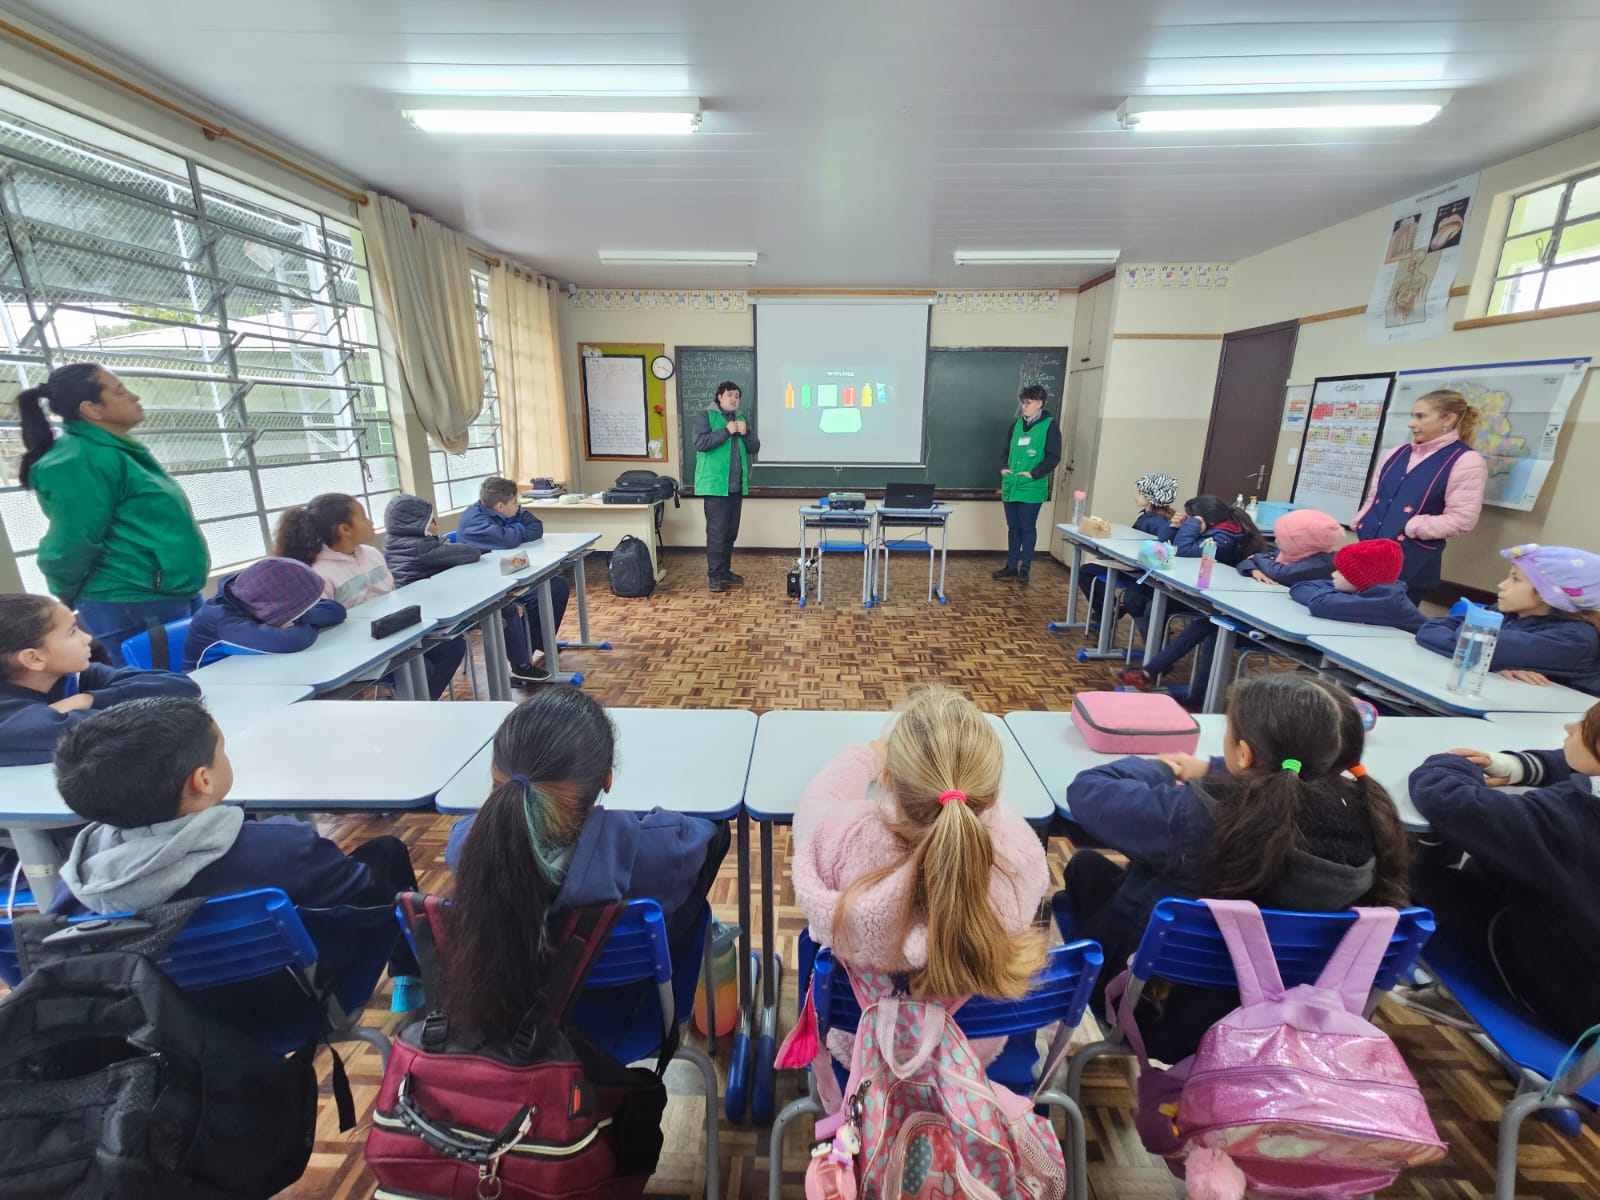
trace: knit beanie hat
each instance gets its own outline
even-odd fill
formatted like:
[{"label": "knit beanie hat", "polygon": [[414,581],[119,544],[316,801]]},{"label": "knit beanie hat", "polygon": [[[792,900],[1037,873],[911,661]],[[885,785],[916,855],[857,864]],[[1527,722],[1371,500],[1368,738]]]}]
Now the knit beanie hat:
[{"label": "knit beanie hat", "polygon": [[1529,543],[1505,549],[1500,553],[1523,571],[1543,601],[1555,610],[1571,614],[1600,611],[1600,556],[1585,550]]},{"label": "knit beanie hat", "polygon": [[1285,564],[1297,562],[1318,554],[1331,553],[1345,541],[1345,530],[1332,516],[1314,509],[1294,509],[1277,518],[1272,531],[1278,547],[1277,560]]},{"label": "knit beanie hat", "polygon": [[323,596],[324,582],[322,576],[305,564],[289,558],[269,557],[254,562],[230,581],[230,593],[260,623],[277,628],[286,627],[308,611]]},{"label": "knit beanie hat", "polygon": [[1336,552],[1334,561],[1336,570],[1359,592],[1376,585],[1397,582],[1402,570],[1404,555],[1398,542],[1387,539],[1375,539],[1347,544]]},{"label": "knit beanie hat", "polygon": [[1179,486],[1177,479],[1169,474],[1161,473],[1151,473],[1140,476],[1134,483],[1138,491],[1156,507],[1170,507],[1176,502]]}]

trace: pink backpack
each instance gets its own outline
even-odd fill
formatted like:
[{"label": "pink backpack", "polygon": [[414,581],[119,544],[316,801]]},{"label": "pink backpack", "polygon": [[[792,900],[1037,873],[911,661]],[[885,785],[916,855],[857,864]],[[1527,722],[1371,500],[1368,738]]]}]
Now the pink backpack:
[{"label": "pink backpack", "polygon": [[[825,1141],[815,1149],[806,1177],[806,1200],[931,1200],[935,1197],[968,1197],[977,1200],[1064,1200],[1067,1169],[1061,1145],[1047,1119],[1032,1112],[1032,1101],[988,1080],[983,1064],[952,1017],[961,1004],[944,1005],[886,994],[874,1002],[851,972],[851,982],[863,1009],[856,1033],[849,1077],[841,1100],[828,1050],[821,1045],[812,1064],[819,1092],[832,1113],[816,1122],[815,1137]],[[888,983],[887,976],[867,976],[861,984]]]},{"label": "pink backpack", "polygon": [[1445,1154],[1416,1083],[1394,1043],[1361,1015],[1399,915],[1393,908],[1362,908],[1316,982],[1285,990],[1260,909],[1248,901],[1207,901],[1234,963],[1242,1004],[1206,1032],[1195,1055],[1164,1072],[1149,1067],[1131,1007],[1124,998],[1117,1020],[1141,1060],[1139,1129],[1148,1149],[1169,1158],[1175,1172],[1187,1177],[1190,1196],[1218,1200],[1245,1196],[1344,1200],[1377,1192],[1393,1183],[1402,1168],[1434,1162]]}]

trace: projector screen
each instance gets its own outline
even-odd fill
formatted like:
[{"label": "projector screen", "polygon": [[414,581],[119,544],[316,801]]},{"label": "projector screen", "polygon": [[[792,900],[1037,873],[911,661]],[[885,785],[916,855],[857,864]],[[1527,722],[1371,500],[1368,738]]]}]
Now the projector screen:
[{"label": "projector screen", "polygon": [[757,417],[761,446],[758,463],[778,465],[921,465],[924,460],[923,414],[930,306],[927,302],[797,302],[763,298],[756,303]]}]

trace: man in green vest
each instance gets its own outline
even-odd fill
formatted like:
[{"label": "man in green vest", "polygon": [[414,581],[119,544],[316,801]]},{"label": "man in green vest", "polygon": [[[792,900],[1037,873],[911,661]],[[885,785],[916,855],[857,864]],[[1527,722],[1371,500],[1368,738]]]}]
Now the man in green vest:
[{"label": "man in green vest", "polygon": [[706,528],[709,591],[721,592],[744,581],[731,571],[731,554],[739,529],[743,497],[748,493],[750,463],[761,447],[758,438],[738,415],[742,394],[738,384],[728,381],[718,384],[713,403],[694,415],[693,441],[696,453],[694,492],[703,499]]},{"label": "man in green vest", "polygon": [[1028,385],[1019,392],[1020,414],[1009,433],[1001,476],[1001,491],[1008,527],[1008,555],[1005,567],[992,573],[995,579],[1014,579],[1023,584],[1028,583],[1035,546],[1039,512],[1048,496],[1051,474],[1059,463],[1061,455],[1061,439],[1057,422],[1043,412],[1047,391],[1042,385]]}]

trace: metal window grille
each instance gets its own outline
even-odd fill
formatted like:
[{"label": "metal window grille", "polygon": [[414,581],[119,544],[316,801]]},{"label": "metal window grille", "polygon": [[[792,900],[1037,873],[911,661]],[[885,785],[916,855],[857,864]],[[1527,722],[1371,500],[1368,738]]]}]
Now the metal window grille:
[{"label": "metal window grille", "polygon": [[267,552],[278,511],[325,491],[349,492],[378,517],[400,484],[360,230],[70,113],[0,88],[0,513],[29,590],[46,590],[32,558],[47,526],[33,496],[18,486],[17,462],[22,450],[14,395],[69,361],[95,361],[118,374],[142,397],[148,417],[135,433],[185,490],[218,566],[248,561]]},{"label": "metal window grille", "polygon": [[1502,244],[1488,311],[1490,315],[1518,313],[1600,301],[1600,170],[1593,170],[1520,194],[1514,200]]},{"label": "metal window grille", "polygon": [[430,453],[431,470],[435,485],[437,506],[441,509],[460,509],[476,501],[482,479],[503,473],[497,388],[490,333],[487,276],[474,271],[473,284],[484,379],[483,407],[469,430],[469,446],[463,453],[454,456],[434,448]]}]

